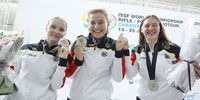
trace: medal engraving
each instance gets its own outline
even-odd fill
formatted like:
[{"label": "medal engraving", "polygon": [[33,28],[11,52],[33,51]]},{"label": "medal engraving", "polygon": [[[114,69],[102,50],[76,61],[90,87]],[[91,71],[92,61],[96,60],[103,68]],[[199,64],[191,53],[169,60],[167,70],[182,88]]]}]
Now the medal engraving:
[{"label": "medal engraving", "polygon": [[68,47],[69,47],[70,43],[71,44],[69,40],[65,38],[61,38],[58,43],[59,46],[64,46],[64,45]]},{"label": "medal engraving", "polygon": [[158,83],[154,80],[150,80],[148,84],[149,89],[152,91],[157,91],[159,87],[158,88]]},{"label": "medal engraving", "polygon": [[68,48],[70,44],[71,44],[69,40],[64,38],[61,38],[58,42],[58,46],[49,51],[49,52],[54,53],[58,51],[59,51],[62,46],[66,46]]},{"label": "medal engraving", "polygon": [[86,47],[87,43],[87,41],[85,37],[83,36],[79,36],[77,39],[77,43],[80,43],[82,47]]}]

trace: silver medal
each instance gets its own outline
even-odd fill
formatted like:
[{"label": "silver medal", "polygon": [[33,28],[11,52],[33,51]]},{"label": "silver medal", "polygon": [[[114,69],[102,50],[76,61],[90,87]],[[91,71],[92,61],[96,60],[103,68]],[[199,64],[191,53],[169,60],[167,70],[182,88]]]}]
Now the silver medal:
[{"label": "silver medal", "polygon": [[157,84],[156,80],[150,80],[148,84],[149,89],[152,91],[157,91],[159,87],[158,86],[158,82]]},{"label": "silver medal", "polygon": [[86,47],[87,43],[87,41],[85,37],[83,36],[79,36],[77,39],[77,43],[80,43],[82,47]]},{"label": "silver medal", "polygon": [[70,43],[71,44],[69,40],[65,38],[61,38],[58,42],[59,47],[60,46],[64,46],[64,45],[68,47],[69,47]]},{"label": "silver medal", "polygon": [[71,44],[69,40],[65,38],[61,38],[58,42],[58,46],[49,51],[49,52],[53,53],[59,51],[61,47],[66,46],[68,48],[70,44]]}]

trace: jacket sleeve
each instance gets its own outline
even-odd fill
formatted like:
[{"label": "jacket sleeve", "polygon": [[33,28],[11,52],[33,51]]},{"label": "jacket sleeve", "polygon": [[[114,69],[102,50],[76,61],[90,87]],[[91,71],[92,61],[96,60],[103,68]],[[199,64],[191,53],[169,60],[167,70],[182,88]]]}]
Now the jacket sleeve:
[{"label": "jacket sleeve", "polygon": [[7,75],[11,81],[15,83],[18,78],[19,72],[20,74],[21,62],[21,57],[18,52],[18,55],[16,59],[16,61],[12,62],[14,63],[8,66],[10,67],[5,69],[7,70],[5,70]]},{"label": "jacket sleeve", "polygon": [[[193,57],[195,57],[195,56],[198,52],[198,48],[196,48],[197,44],[198,44],[196,39],[194,37],[193,39],[185,41],[181,49],[180,55],[182,60],[181,60],[177,63],[173,65],[173,68],[168,72],[169,76],[167,77],[168,83],[171,86],[184,93],[187,93],[191,88],[194,85],[196,77],[194,69],[194,66],[189,62],[194,60]],[[187,61],[184,61],[185,60]]]},{"label": "jacket sleeve", "polygon": [[[182,61],[178,63],[177,62],[175,70],[172,71],[167,78],[168,82],[169,85],[184,93],[186,93],[190,90],[190,86],[192,87],[194,85],[196,77],[194,69],[194,66],[192,64],[188,65],[189,63],[190,62]],[[188,70],[188,67],[190,67],[190,70]],[[190,75],[190,76],[188,75],[189,73]]]},{"label": "jacket sleeve", "polygon": [[51,88],[55,90],[58,89],[59,89],[64,85],[65,75],[65,70],[67,69],[66,65],[67,67],[67,59],[60,58],[59,64],[58,64],[54,74],[53,75],[51,79]]},{"label": "jacket sleeve", "polygon": [[22,59],[22,55],[26,52],[24,50],[20,50],[18,53],[16,60],[15,62],[14,60],[14,66],[10,69],[13,69],[17,75],[20,73],[21,65]]},{"label": "jacket sleeve", "polygon": [[18,93],[19,92],[23,95],[27,95],[29,92],[27,89],[26,85],[24,81],[18,81],[23,79],[20,78],[22,77],[19,77],[20,70],[22,65],[22,57],[26,52],[26,50],[20,50],[18,53],[16,58],[13,64],[13,66],[12,64],[8,70],[7,69],[7,74],[9,78],[12,82],[14,82],[18,89]]},{"label": "jacket sleeve", "polygon": [[111,75],[114,80],[114,81],[119,82],[123,80],[125,73],[125,57],[123,55],[123,51],[115,51],[115,55],[113,63],[111,69]]},{"label": "jacket sleeve", "polygon": [[132,51],[131,54],[131,58],[130,56],[126,56],[126,78],[130,80],[133,79],[134,75],[135,77],[139,71],[139,66],[136,60],[136,53]]}]

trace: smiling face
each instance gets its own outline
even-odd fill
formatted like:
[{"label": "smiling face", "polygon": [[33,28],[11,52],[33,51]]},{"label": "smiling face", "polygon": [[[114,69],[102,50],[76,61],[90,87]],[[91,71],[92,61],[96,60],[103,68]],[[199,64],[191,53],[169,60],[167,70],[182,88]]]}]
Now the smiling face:
[{"label": "smiling face", "polygon": [[156,19],[152,17],[150,17],[145,20],[144,21],[140,31],[141,31],[141,34],[143,34],[146,40],[149,41],[157,41],[158,39],[159,34],[160,32],[160,28],[159,21]]},{"label": "smiling face", "polygon": [[63,38],[66,33],[67,28],[67,24],[66,23],[63,19],[57,18],[52,18],[54,19],[50,20],[46,28],[47,36],[47,40],[50,46],[51,45],[56,45],[61,38]]},{"label": "smiling face", "polygon": [[106,35],[108,31],[108,24],[109,26],[107,15],[102,12],[96,12],[94,13],[90,13],[88,17],[89,17],[89,27],[88,29],[89,31],[92,35],[94,37],[98,39],[99,39]]}]

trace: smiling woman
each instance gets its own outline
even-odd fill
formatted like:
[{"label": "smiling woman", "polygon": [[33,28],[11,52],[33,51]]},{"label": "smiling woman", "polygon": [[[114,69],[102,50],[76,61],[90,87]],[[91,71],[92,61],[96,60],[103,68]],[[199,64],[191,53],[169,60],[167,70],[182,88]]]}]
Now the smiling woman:
[{"label": "smiling woman", "polygon": [[166,73],[166,69],[167,70],[173,66],[179,61],[179,57],[180,47],[177,45],[171,42],[166,36],[166,34],[164,28],[159,19],[156,15],[147,15],[141,22],[139,30],[139,45],[133,48],[132,51],[131,58],[131,62],[127,62],[126,65],[127,71],[126,69],[127,79],[131,79],[139,73],[141,77],[139,81],[140,85],[137,91],[139,96],[135,99],[138,100],[182,100],[184,96],[181,92],[175,89],[171,88],[171,87],[168,83],[167,79],[168,77],[168,73]]},{"label": "smiling woman", "polygon": [[[86,37],[81,37],[79,36],[72,46],[71,53],[71,61],[69,61],[69,68],[66,73],[68,74],[68,77],[72,77],[73,81],[72,86],[70,92],[70,99],[73,100],[109,100],[110,97],[113,91],[113,88],[111,80],[112,79],[117,82],[119,82],[123,80],[125,73],[125,65],[122,63],[126,60],[124,60],[124,55],[128,55],[128,52],[127,39],[124,38],[122,34],[119,36],[118,40],[115,40],[107,36],[108,32],[109,23],[107,13],[102,9],[93,9],[88,13],[89,19],[88,17],[89,25],[88,29],[90,34]],[[80,42],[80,37],[82,41],[86,41],[86,45],[82,46]]]},{"label": "smiling woman", "polygon": [[[43,39],[44,35],[47,36],[45,33],[46,25],[47,20],[55,16],[62,16],[67,19],[68,26],[66,38],[68,38],[74,42],[77,36],[81,35],[89,37],[88,25],[88,21],[85,14],[88,9],[92,9],[97,7],[101,7],[107,9],[108,15],[112,15],[114,20],[115,25],[109,24],[109,27],[114,26],[109,29],[108,36],[114,38],[112,39],[117,39],[120,33],[127,37],[129,41],[129,48],[135,47],[138,43],[139,35],[138,30],[141,20],[148,14],[158,14],[160,18],[166,19],[165,22],[169,21],[179,25],[179,27],[170,27],[166,26],[167,37],[170,37],[173,42],[181,46],[182,42],[182,38],[188,28],[188,27],[184,25],[188,25],[187,21],[189,17],[190,18],[196,17],[200,18],[199,15],[200,13],[195,13],[196,11],[195,9],[193,10],[187,7],[180,6],[178,2],[177,5],[165,5],[161,3],[154,3],[158,0],[59,0],[59,2],[54,0],[50,0],[50,2],[47,0],[2,0],[5,1],[19,1],[18,5],[16,5],[17,9],[17,14],[14,25],[20,28],[24,29],[24,44],[37,43],[41,38]],[[124,81],[116,85],[114,81],[112,84],[114,88],[112,97],[109,99],[133,100],[135,97],[137,88],[136,85],[130,85],[125,83],[129,82],[125,79]],[[84,54],[88,49],[97,51],[101,50],[99,43],[98,39],[92,39],[87,48],[83,47]],[[66,99],[66,96],[69,96],[68,93],[69,88],[62,88],[58,93],[58,97],[57,100],[62,100]],[[86,55],[84,57],[84,61],[87,60],[85,64],[94,63],[92,68],[96,68],[101,62],[99,55],[98,57],[98,61],[90,62],[85,57],[89,57]],[[104,57],[108,57],[109,53],[102,51],[102,53],[97,52],[100,56]],[[125,20],[120,20],[119,18],[123,19],[124,18],[128,19],[132,19],[132,23],[126,23]],[[102,50],[107,50],[111,46],[110,43],[106,43],[105,47],[106,48]],[[187,0],[188,2],[195,2],[196,5],[199,0]],[[181,2],[185,2],[186,0],[169,0],[174,2],[178,1]],[[169,60],[170,56],[164,54],[163,58],[166,57],[166,60]],[[101,67],[96,70],[100,70],[96,73],[100,73],[104,67]],[[84,14],[85,17],[83,18],[84,22],[81,22],[81,19]],[[94,74],[86,73],[88,76],[92,76]],[[2,4],[0,8],[1,12],[6,10],[2,10]],[[34,54],[30,53],[29,55],[34,57]],[[134,79],[133,84],[138,83]],[[96,34],[100,32],[99,30],[96,30]],[[71,84],[66,83],[67,87]],[[103,63],[107,66],[107,62]],[[89,68],[85,68],[81,70],[81,71]],[[77,7],[82,8],[77,10]],[[139,3],[133,3],[137,1]],[[188,8],[190,10],[184,10]],[[100,86],[104,84],[98,84]],[[94,43],[93,41],[98,41]],[[34,48],[33,51],[37,49]],[[76,68],[81,68],[80,66]],[[112,68],[110,66],[110,71]],[[80,70],[75,70],[78,72]],[[74,73],[75,77],[77,75]],[[78,84],[74,86],[79,86]],[[161,1],[167,1],[163,0]],[[188,3],[186,4],[192,4]]]},{"label": "smiling woman", "polygon": [[57,96],[56,90],[61,88],[61,87],[64,83],[63,84],[63,79],[65,75],[65,71],[67,64],[67,59],[69,51],[67,46],[64,45],[60,47],[58,44],[59,40],[65,36],[67,28],[67,24],[65,20],[63,18],[59,17],[55,17],[51,19],[50,19],[46,27],[47,38],[46,40],[42,40],[38,43],[31,44],[27,44],[23,45],[20,51],[17,59],[15,63],[14,64],[14,72],[16,73],[16,77],[14,77],[15,83],[17,86],[19,90],[15,93],[11,95],[8,95],[6,100],[55,100]]}]

